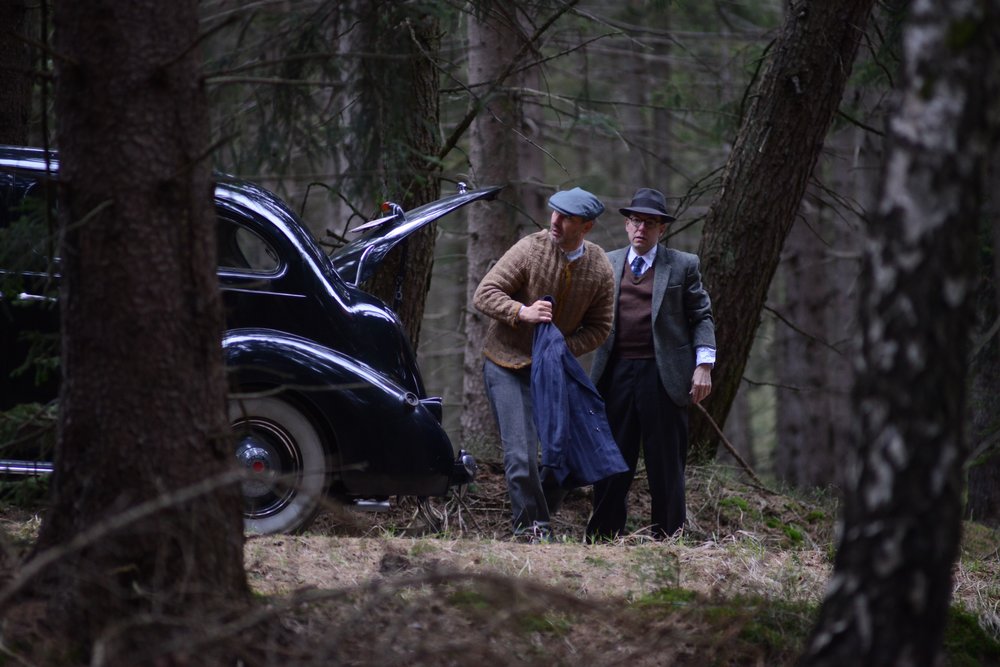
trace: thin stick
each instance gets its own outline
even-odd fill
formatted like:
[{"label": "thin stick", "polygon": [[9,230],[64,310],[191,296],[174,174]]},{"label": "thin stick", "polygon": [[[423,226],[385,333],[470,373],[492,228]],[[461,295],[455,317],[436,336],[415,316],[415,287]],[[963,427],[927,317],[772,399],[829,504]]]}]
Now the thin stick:
[{"label": "thin stick", "polygon": [[746,472],[758,487],[772,494],[777,494],[765,486],[752,469],[745,461],[726,437],[720,428],[711,416],[703,406],[699,404],[695,404],[698,409],[704,414],[725,445],[729,452]]}]

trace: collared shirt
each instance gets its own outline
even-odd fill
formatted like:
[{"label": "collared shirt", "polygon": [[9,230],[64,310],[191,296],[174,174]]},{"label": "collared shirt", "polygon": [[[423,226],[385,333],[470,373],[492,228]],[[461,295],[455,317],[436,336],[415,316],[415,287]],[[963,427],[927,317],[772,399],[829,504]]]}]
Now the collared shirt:
[{"label": "collared shirt", "polygon": [[653,266],[655,260],[658,244],[654,244],[650,250],[645,255],[639,255],[631,246],[629,249],[628,255],[625,262],[630,266],[636,257],[641,257],[645,265],[645,270],[647,270]]},{"label": "collared shirt", "polygon": [[580,247],[570,252],[563,252],[568,262],[572,262],[582,257],[585,251],[585,244],[581,244]]},{"label": "collared shirt", "polygon": [[[636,257],[641,257],[647,270],[654,265],[657,249],[659,244],[654,244],[647,253],[640,255],[630,246],[626,259],[627,265],[631,265]],[[715,365],[716,360],[716,349],[704,346],[698,346],[696,349],[696,365],[707,364]]]}]

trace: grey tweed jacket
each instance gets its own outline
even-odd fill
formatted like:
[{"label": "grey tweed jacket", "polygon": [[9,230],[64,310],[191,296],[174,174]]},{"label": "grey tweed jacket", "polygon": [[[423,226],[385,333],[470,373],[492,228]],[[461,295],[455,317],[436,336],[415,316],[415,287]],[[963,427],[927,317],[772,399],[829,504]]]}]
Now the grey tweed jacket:
[{"label": "grey tweed jacket", "polygon": [[[679,406],[689,405],[689,395],[696,357],[695,348],[702,346],[716,348],[715,331],[710,298],[702,283],[699,258],[695,255],[659,245],[654,263],[655,270],[652,296],[653,342],[659,376],[668,395]],[[628,251],[626,247],[606,253],[614,271],[614,321],[609,336],[595,352],[591,369],[591,377],[595,384],[599,384],[601,376],[607,367],[614,345],[618,322],[618,299]]]}]

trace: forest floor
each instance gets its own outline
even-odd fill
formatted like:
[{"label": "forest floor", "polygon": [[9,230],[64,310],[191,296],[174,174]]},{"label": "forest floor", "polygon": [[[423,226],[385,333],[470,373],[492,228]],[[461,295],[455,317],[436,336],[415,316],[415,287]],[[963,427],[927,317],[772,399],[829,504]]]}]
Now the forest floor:
[{"label": "forest floor", "polygon": [[[386,513],[370,514],[333,506],[322,513],[308,532],[296,535],[249,536],[245,548],[246,571],[258,604],[242,623],[219,625],[199,647],[200,656],[227,655],[229,665],[489,665],[791,665],[801,653],[832,567],[835,502],[828,496],[801,497],[772,492],[745,482],[739,472],[717,466],[688,469],[689,522],[683,534],[666,541],[651,540],[640,523],[648,514],[648,492],[641,474],[631,495],[635,532],[614,542],[588,546],[581,538],[590,507],[589,489],[573,491],[555,519],[555,540],[546,544],[526,544],[509,539],[509,511],[501,469],[485,465],[476,483],[461,496],[423,508],[405,500]],[[1000,664],[1000,532],[966,523],[961,557],[954,570],[954,606],[970,613],[952,616],[950,664]],[[29,547],[39,521],[37,514],[9,507],[0,514],[0,539],[8,557]]]}]

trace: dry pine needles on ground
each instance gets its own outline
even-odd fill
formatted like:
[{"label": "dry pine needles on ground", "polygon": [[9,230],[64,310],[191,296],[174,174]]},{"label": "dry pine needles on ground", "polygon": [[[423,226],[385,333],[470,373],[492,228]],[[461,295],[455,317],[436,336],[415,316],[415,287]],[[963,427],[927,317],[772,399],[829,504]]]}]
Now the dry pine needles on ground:
[{"label": "dry pine needles on ground", "polygon": [[[688,470],[689,523],[682,536],[655,542],[642,527],[648,512],[648,493],[641,473],[632,492],[632,534],[614,542],[589,546],[581,539],[591,503],[588,489],[571,492],[555,523],[557,539],[551,544],[525,544],[509,541],[509,512],[501,469],[486,465],[475,486],[447,502],[399,501],[389,513],[371,515],[331,506],[306,534],[249,537],[245,550],[246,569],[258,603],[223,620],[191,619],[192,643],[150,647],[147,664],[163,657],[156,652],[168,648],[174,657],[194,664],[291,665],[350,665],[591,664],[613,665],[792,664],[800,649],[831,567],[835,503],[828,497],[801,498],[769,492],[743,480],[738,471],[712,466]],[[970,532],[965,559],[956,566],[956,599],[1000,637],[998,538],[995,531]],[[38,518],[8,512],[1,525],[8,565],[29,543]]]}]

